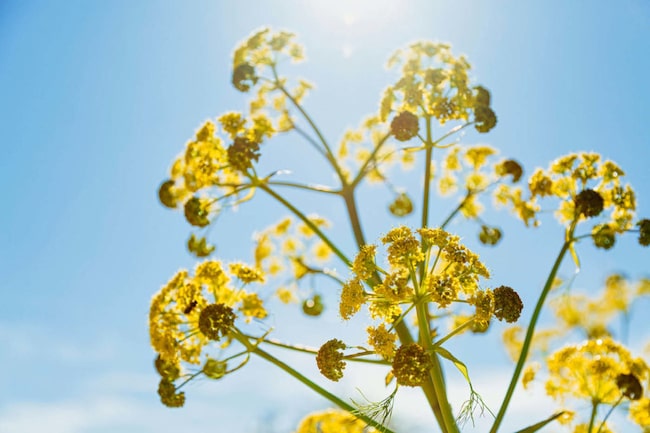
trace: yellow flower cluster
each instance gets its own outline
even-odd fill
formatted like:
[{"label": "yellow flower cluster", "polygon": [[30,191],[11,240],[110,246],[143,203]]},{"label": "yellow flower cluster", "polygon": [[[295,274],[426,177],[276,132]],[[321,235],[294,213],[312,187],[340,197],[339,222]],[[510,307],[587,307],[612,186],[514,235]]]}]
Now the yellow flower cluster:
[{"label": "yellow flower cluster", "polygon": [[[151,345],[158,355],[157,368],[163,378],[170,383],[182,375],[181,362],[197,365],[201,363],[201,354],[207,355],[205,350],[211,340],[218,340],[227,335],[236,317],[235,311],[239,312],[247,321],[256,318],[261,319],[267,316],[267,312],[258,294],[245,290],[242,286],[262,281],[263,275],[260,271],[240,263],[231,264],[229,273],[225,271],[221,262],[210,260],[198,264],[192,278],[186,270],[180,271],[152,298],[149,315],[149,328]],[[171,402],[180,400],[173,400],[173,393],[169,395],[169,383],[160,388],[165,391],[165,398]]]},{"label": "yellow flower cluster", "polygon": [[[426,228],[413,231],[404,225],[390,230],[381,240],[386,247],[388,271],[376,262],[377,245],[365,245],[356,256],[352,266],[353,277],[344,284],[341,292],[339,310],[341,317],[346,320],[358,312],[363,304],[367,304],[371,316],[382,321],[380,327],[368,327],[369,343],[379,355],[387,359],[394,355],[396,337],[392,325],[403,313],[403,306],[409,308],[423,301],[444,310],[453,303],[474,305],[476,313],[470,318],[484,330],[493,316],[500,320],[515,321],[524,307],[515,291],[504,286],[494,290],[479,288],[480,278],[489,278],[490,274],[477,255],[462,245],[457,237],[441,229]],[[425,270],[420,278],[419,268]],[[368,288],[364,290],[364,282]]]},{"label": "yellow flower cluster", "polygon": [[624,395],[626,388],[620,385],[619,376],[632,374],[641,383],[647,382],[650,372],[648,366],[642,358],[634,358],[624,346],[612,339],[608,338],[588,340],[580,345],[573,345],[562,348],[548,357],[547,362],[549,377],[546,383],[546,390],[549,396],[562,400],[566,397],[585,399],[595,403],[613,405]]},{"label": "yellow flower cluster", "polygon": [[396,51],[389,59],[387,68],[401,67],[401,75],[397,82],[386,89],[380,103],[380,119],[385,122],[392,112],[408,112],[424,118],[436,118],[442,124],[452,120],[468,121],[472,118],[476,129],[480,132],[487,132],[496,125],[496,116],[490,107],[490,93],[481,86],[472,87],[468,73],[470,66],[465,57],[453,57],[449,45],[429,42],[416,42],[406,49]]},{"label": "yellow flower cluster", "polygon": [[367,426],[364,422],[347,412],[336,410],[325,410],[327,411],[318,412],[310,414],[303,419],[294,433],[378,433],[375,428]]},{"label": "yellow flower cluster", "polygon": [[537,214],[541,208],[539,200],[545,197],[554,197],[560,201],[554,215],[562,224],[569,225],[573,222],[599,216],[605,210],[609,211],[608,218],[593,228],[594,239],[598,247],[608,248],[613,245],[614,235],[628,230],[632,227],[636,202],[634,191],[629,185],[621,183],[624,171],[613,162],[608,160],[603,161],[599,154],[583,152],[563,156],[552,163],[547,170],[538,169],[530,176],[526,199],[522,187],[500,186],[495,196],[498,204],[511,206],[513,210],[527,225],[532,221],[534,225],[538,225]]},{"label": "yellow flower cluster", "polygon": [[[284,303],[296,302],[298,298],[298,285],[307,275],[324,274],[328,271],[322,267],[331,259],[332,253],[330,247],[317,237],[312,229],[303,222],[297,222],[288,217],[262,231],[255,236],[255,266],[266,274],[282,282],[274,294]],[[330,222],[316,215],[310,215],[308,220],[320,229],[328,227]]]}]

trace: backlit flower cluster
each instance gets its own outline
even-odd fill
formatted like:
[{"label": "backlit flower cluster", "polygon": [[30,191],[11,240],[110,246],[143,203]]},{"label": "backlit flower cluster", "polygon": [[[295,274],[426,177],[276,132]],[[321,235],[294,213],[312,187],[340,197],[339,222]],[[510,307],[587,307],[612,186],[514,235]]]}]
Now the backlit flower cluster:
[{"label": "backlit flower cluster", "polygon": [[555,211],[555,217],[563,224],[567,226],[574,222],[599,217],[592,232],[596,246],[607,249],[613,245],[615,236],[632,228],[636,205],[636,198],[633,189],[622,181],[624,171],[611,160],[603,160],[599,154],[583,152],[564,156],[554,161],[547,170],[537,169],[529,178],[527,192],[520,187],[501,185],[495,195],[497,203],[510,206],[513,210],[526,224],[539,225],[537,215],[542,208],[540,201],[547,197],[555,198],[559,202]]},{"label": "backlit flower cluster", "polygon": [[151,345],[157,353],[156,368],[161,376],[161,387],[159,391],[163,403],[173,406],[177,404],[182,405],[180,394],[175,392],[174,381],[194,377],[184,371],[183,362],[189,366],[202,364],[201,356],[207,357],[200,372],[214,378],[219,370],[223,370],[221,376],[225,373],[225,365],[209,357],[208,349],[212,340],[228,345],[228,337],[237,317],[241,316],[247,321],[266,318],[267,312],[261,299],[257,294],[246,289],[251,284],[264,282],[264,275],[260,270],[242,263],[231,263],[226,271],[220,261],[205,261],[197,265],[193,277],[185,270],[180,271],[152,298],[149,315],[149,328]]},{"label": "backlit flower cluster", "polygon": [[495,113],[490,107],[491,103],[489,91],[481,86],[473,86],[468,73],[470,66],[465,57],[453,57],[449,45],[429,42],[417,42],[405,49],[396,51],[390,58],[387,64],[388,68],[401,67],[401,75],[397,82],[386,89],[380,104],[380,117],[382,121],[387,120],[392,112],[397,114],[391,125],[392,133],[399,141],[406,141],[418,133],[417,118],[435,118],[441,124],[454,120],[472,121],[476,129],[482,133],[487,132],[495,126],[497,121]]}]

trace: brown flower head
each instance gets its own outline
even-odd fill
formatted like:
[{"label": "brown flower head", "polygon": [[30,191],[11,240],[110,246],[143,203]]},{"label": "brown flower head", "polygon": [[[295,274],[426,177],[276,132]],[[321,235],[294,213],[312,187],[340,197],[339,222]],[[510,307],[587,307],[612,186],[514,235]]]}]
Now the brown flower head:
[{"label": "brown flower head", "polygon": [[433,362],[430,357],[423,347],[416,343],[410,343],[403,345],[396,351],[392,365],[392,372],[396,379],[398,384],[412,387],[419,386],[425,381]]},{"label": "brown flower head", "polygon": [[620,390],[623,395],[631,400],[636,400],[640,399],[643,393],[643,389],[641,384],[638,378],[633,374],[619,374],[616,379],[617,386]]},{"label": "brown flower head", "polygon": [[252,141],[245,137],[236,137],[232,145],[229,146],[227,150],[228,160],[231,166],[238,171],[244,172],[253,166],[252,161],[258,161],[260,155],[259,148],[259,143]]},{"label": "brown flower head", "polygon": [[501,286],[493,290],[495,303],[494,314],[497,319],[504,320],[509,323],[517,321],[520,316],[523,309],[523,303],[515,290],[507,286]]},{"label": "brown flower head", "polygon": [[253,66],[247,63],[243,63],[234,68],[232,79],[232,83],[236,89],[242,92],[247,92],[251,87],[257,83],[258,78],[256,75],[255,70]]},{"label": "brown flower head", "polygon": [[603,211],[604,205],[604,200],[601,194],[591,189],[585,189],[576,196],[574,200],[576,212],[580,215],[587,217],[594,217],[599,215]]},{"label": "brown flower head", "polygon": [[408,141],[419,133],[419,124],[417,116],[407,111],[403,111],[392,120],[391,125],[391,132],[398,141]]},{"label": "brown flower head", "polygon": [[343,360],[343,355],[342,350],[346,348],[346,345],[341,341],[337,339],[331,339],[322,345],[317,354],[316,360],[319,371],[327,378],[333,381],[339,381],[343,376],[343,370],[347,364]]},{"label": "brown flower head", "polygon": [[650,245],[650,219],[643,219],[636,224],[639,226],[639,236],[638,241],[642,246],[646,246]]},{"label": "brown flower head", "polygon": [[210,304],[201,311],[199,318],[199,330],[209,339],[217,341],[227,334],[234,323],[236,316],[231,308],[223,304]]}]

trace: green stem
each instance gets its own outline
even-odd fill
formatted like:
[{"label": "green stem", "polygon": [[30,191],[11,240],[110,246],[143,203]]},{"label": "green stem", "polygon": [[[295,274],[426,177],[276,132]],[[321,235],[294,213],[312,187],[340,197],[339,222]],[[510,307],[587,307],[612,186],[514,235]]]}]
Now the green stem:
[{"label": "green stem", "polygon": [[432,143],[431,124],[431,117],[426,117],[426,134],[425,167],[423,195],[423,202],[421,226],[423,228],[428,227],[429,200],[430,196],[431,172],[431,165],[434,143]]},{"label": "green stem", "polygon": [[236,330],[230,334],[247,348],[249,352],[254,354],[266,360],[295,378],[314,391],[331,402],[362,420],[367,424],[376,428],[385,433],[395,433],[386,427],[367,416],[358,412],[354,407],[315,383],[305,376],[285,363],[281,361],[269,353],[252,344],[246,337]]},{"label": "green stem", "polygon": [[594,426],[597,414],[598,402],[596,401],[592,401],[592,407],[589,424],[588,428],[587,433],[592,433],[592,430]]},{"label": "green stem", "polygon": [[339,248],[335,246],[327,236],[305,215],[289,202],[270,188],[264,183],[258,183],[259,188],[263,190],[281,203],[286,207],[305,223],[319,238],[329,246],[332,250],[343,262],[347,267],[351,266],[351,262]]},{"label": "green stem", "polygon": [[492,427],[489,433],[496,433],[503,419],[517,384],[530,349],[536,325],[541,313],[542,308],[550,291],[557,273],[565,255],[574,241],[573,237],[574,223],[568,233],[565,241],[557,257],[538,300],[529,324],[517,364],[513,373],[508,389]]},{"label": "green stem", "polygon": [[357,245],[360,250],[366,243],[361,226],[359,217],[356,205],[356,201],[354,195],[354,186],[345,186],[341,192],[341,194],[345,202],[346,208],[348,213],[355,238]]},{"label": "green stem", "polygon": [[432,341],[427,311],[426,311],[428,303],[417,300],[416,310],[420,335],[420,339],[426,350],[431,355],[432,365],[429,376],[432,382],[432,386],[440,411],[441,419],[438,420],[443,431],[449,433],[455,433],[459,432],[446,393],[446,389],[443,377],[442,369]]},{"label": "green stem", "polygon": [[441,225],[440,228],[444,229],[460,211],[467,202],[474,194],[472,191],[468,191],[465,197],[446,219]]},{"label": "green stem", "polygon": [[[318,353],[318,349],[295,345],[288,344],[272,339],[265,339],[267,338],[259,340],[263,343],[278,347],[285,349],[309,354],[314,355]],[[368,363],[374,364],[391,365],[385,361],[381,360],[367,359],[356,357],[345,357],[346,361]],[[248,338],[253,340],[257,340],[259,338],[246,334],[241,334]]]},{"label": "green stem", "polygon": [[310,191],[317,192],[321,193],[334,194],[338,195],[340,192],[329,187],[320,185],[309,185],[297,183],[282,181],[273,181],[267,180],[265,184],[276,186],[280,186],[291,187],[299,189],[304,189]]}]

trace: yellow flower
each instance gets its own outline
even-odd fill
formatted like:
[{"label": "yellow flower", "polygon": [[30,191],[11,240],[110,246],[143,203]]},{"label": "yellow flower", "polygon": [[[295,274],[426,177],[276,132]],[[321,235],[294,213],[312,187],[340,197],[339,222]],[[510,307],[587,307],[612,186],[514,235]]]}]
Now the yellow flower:
[{"label": "yellow flower", "polygon": [[368,344],[373,347],[376,353],[383,357],[385,359],[392,359],[396,350],[395,343],[397,339],[397,335],[393,332],[389,332],[383,323],[376,327],[367,327],[368,339]]},{"label": "yellow flower", "polygon": [[310,414],[303,419],[294,433],[378,433],[376,429],[367,426],[364,422],[347,412],[333,409]]},{"label": "yellow flower", "polygon": [[347,320],[360,310],[361,305],[365,302],[366,298],[361,281],[356,278],[345,283],[342,288],[341,297],[339,307],[339,313],[344,320]]}]

